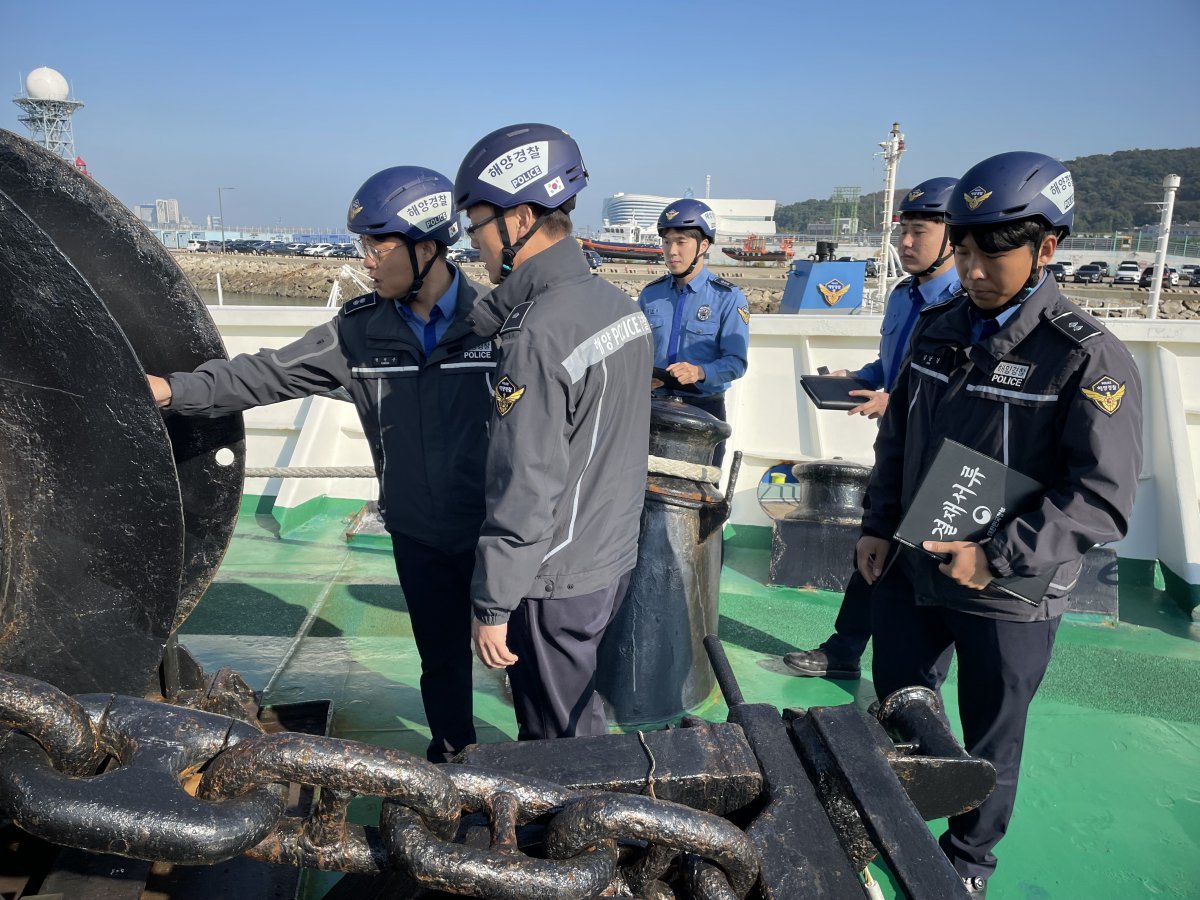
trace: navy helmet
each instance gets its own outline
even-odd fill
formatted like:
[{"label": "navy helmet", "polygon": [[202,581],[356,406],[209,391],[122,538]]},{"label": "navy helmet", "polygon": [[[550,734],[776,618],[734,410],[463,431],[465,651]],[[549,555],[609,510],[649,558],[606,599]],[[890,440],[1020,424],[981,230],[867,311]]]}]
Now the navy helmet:
[{"label": "navy helmet", "polygon": [[1069,234],[1073,222],[1074,193],[1071,173],[1058,161],[1046,155],[1027,151],[1014,151],[993,156],[971,167],[959,181],[946,208],[946,221],[953,226],[988,225],[1039,217],[1046,225],[1064,235]]},{"label": "navy helmet", "polygon": [[898,207],[899,214],[910,213],[918,213],[934,215],[944,215],[949,201],[959,180],[949,177],[935,177],[921,182],[904,196]]},{"label": "navy helmet", "polygon": [[433,170],[417,166],[399,166],[386,169],[370,177],[357,191],[347,213],[347,227],[351,233],[373,235],[398,234],[412,243],[433,240],[448,246],[456,242],[460,233],[459,217],[453,199],[453,185],[448,178]]},{"label": "navy helmet", "polygon": [[660,235],[668,229],[679,229],[694,228],[699,229],[710,242],[715,241],[716,231],[716,216],[708,205],[696,199],[685,198],[676,201],[666,207],[658,218],[657,230]]},{"label": "navy helmet", "polygon": [[587,172],[577,143],[563,129],[543,124],[529,123],[509,126],[494,131],[477,142],[463,159],[454,184],[457,207],[463,210],[484,202],[500,209],[510,209],[523,204],[534,204],[545,208],[571,210],[574,206],[573,198],[587,184]]}]

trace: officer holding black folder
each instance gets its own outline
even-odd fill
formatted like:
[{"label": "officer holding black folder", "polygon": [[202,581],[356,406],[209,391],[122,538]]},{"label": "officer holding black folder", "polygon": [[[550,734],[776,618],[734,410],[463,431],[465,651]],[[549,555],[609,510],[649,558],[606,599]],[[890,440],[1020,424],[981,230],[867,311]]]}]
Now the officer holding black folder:
[{"label": "officer holding black folder", "polygon": [[[877,419],[886,411],[890,389],[896,379],[920,310],[945,301],[961,290],[950,251],[948,226],[944,223],[945,210],[958,180],[948,177],[937,177],[921,182],[904,196],[899,206],[901,228],[900,263],[910,277],[899,282],[889,295],[881,328],[880,357],[855,372],[840,370],[833,375],[854,375],[870,383],[873,389],[850,391],[856,405],[848,412]],[[786,653],[783,662],[800,677],[860,678],[860,661],[870,637],[870,587],[857,572],[850,576],[836,620],[834,633],[817,648]]]},{"label": "officer holding black folder", "polygon": [[[1048,666],[1057,629],[1089,547],[1121,539],[1127,532],[1142,455],[1141,384],[1132,355],[1103,325],[1062,296],[1044,269],[1073,222],[1073,179],[1060,163],[1039,153],[1013,152],[992,157],[971,168],[960,180],[946,208],[951,242],[964,292],[921,313],[880,426],[857,554],[859,572],[872,585],[873,681],[879,698],[914,683],[938,689],[945,674],[936,661],[952,647],[958,658],[958,699],[966,750],[995,764],[997,789],[977,810],[951,818],[940,843],[971,894],[982,897],[997,860],[991,851],[1007,830],[1014,806],[1027,711]],[[985,454],[1046,486],[1034,509],[1007,519],[985,544],[956,540],[953,532],[923,546],[928,553],[949,554],[949,563],[906,548],[887,566],[896,529],[945,438]],[[1047,593],[1033,605],[989,586],[995,577],[1052,575]]]}]

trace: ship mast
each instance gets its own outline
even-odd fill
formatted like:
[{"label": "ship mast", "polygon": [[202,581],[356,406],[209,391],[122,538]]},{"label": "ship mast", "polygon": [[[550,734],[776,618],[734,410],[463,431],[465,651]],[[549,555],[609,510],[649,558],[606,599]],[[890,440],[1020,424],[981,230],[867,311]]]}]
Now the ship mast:
[{"label": "ship mast", "polygon": [[888,139],[878,145],[884,150],[882,155],[885,165],[885,194],[883,204],[882,235],[878,276],[881,289],[880,300],[885,304],[890,290],[890,278],[892,250],[891,239],[894,196],[899,159],[905,148],[904,137],[898,122],[894,122]]}]

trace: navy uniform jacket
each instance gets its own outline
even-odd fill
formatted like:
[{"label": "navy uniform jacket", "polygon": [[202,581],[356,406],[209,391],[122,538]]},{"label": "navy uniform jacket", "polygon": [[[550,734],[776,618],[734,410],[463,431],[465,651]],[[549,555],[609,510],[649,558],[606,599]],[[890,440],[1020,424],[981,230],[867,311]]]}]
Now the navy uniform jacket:
[{"label": "navy uniform jacket", "polygon": [[912,276],[902,280],[893,288],[886,303],[884,317],[881,326],[880,354],[878,359],[853,373],[872,384],[876,390],[888,390],[894,384],[920,309],[945,301],[962,289],[956,272],[952,266],[948,271],[915,287],[919,299],[913,298],[914,280]]},{"label": "navy uniform jacket", "polygon": [[[704,368],[705,380],[694,385],[702,396],[722,395],[734,380],[743,376],[748,365],[749,309],[746,298],[740,288],[704,268],[680,291],[676,290],[673,277],[669,274],[646,285],[637,302],[651,325],[654,347],[654,367],[665,368],[675,362],[687,362]],[[671,354],[671,341],[678,309],[678,341],[675,355]],[[680,396],[697,396],[693,393]]]},{"label": "navy uniform jacket", "polygon": [[1094,545],[1116,541],[1127,533],[1142,457],[1142,394],[1139,372],[1128,349],[1101,324],[1061,295],[1053,279],[1045,279],[999,332],[979,344],[971,344],[972,303],[965,293],[921,313],[875,444],[875,462],[864,504],[863,533],[890,540],[944,437],[986,454],[1040,482],[1047,490],[1038,509],[1011,518],[984,547],[991,568],[1000,576],[1054,574],[1049,591],[1037,608],[994,589],[975,591],[957,584],[937,570],[937,561],[917,551],[903,550],[900,559],[910,574],[918,604],[947,606],[992,618],[1032,621],[1061,615],[1081,570],[1084,553]]},{"label": "navy uniform jacket", "polygon": [[428,359],[414,333],[390,301],[369,293],[346,302],[336,317],[283,348],[206,362],[191,373],[173,373],[168,379],[173,393],[169,409],[183,414],[216,416],[345,387],[356,404],[380,482],[380,511],[388,530],[451,554],[474,547],[484,515],[484,469],[496,358],[492,341],[474,334],[466,319],[481,289],[460,273],[455,318]]},{"label": "navy uniform jacket", "polygon": [[575,240],[566,237],[524,262],[490,293],[480,298],[471,314],[477,333],[494,339],[499,349],[486,475],[486,518],[479,538],[472,592],[475,617],[486,625],[504,624],[525,597],[549,599],[587,595],[606,587],[635,567],[649,451],[651,346],[646,319],[626,294],[591,271]]}]

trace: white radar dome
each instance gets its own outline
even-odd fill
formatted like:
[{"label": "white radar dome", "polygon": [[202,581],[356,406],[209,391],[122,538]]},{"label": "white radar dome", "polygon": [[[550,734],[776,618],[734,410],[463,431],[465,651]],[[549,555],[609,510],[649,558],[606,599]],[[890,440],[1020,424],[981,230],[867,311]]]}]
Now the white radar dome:
[{"label": "white radar dome", "polygon": [[69,85],[63,75],[54,69],[46,67],[39,67],[30,72],[25,80],[26,91],[31,99],[63,101],[67,99],[69,94]]}]

